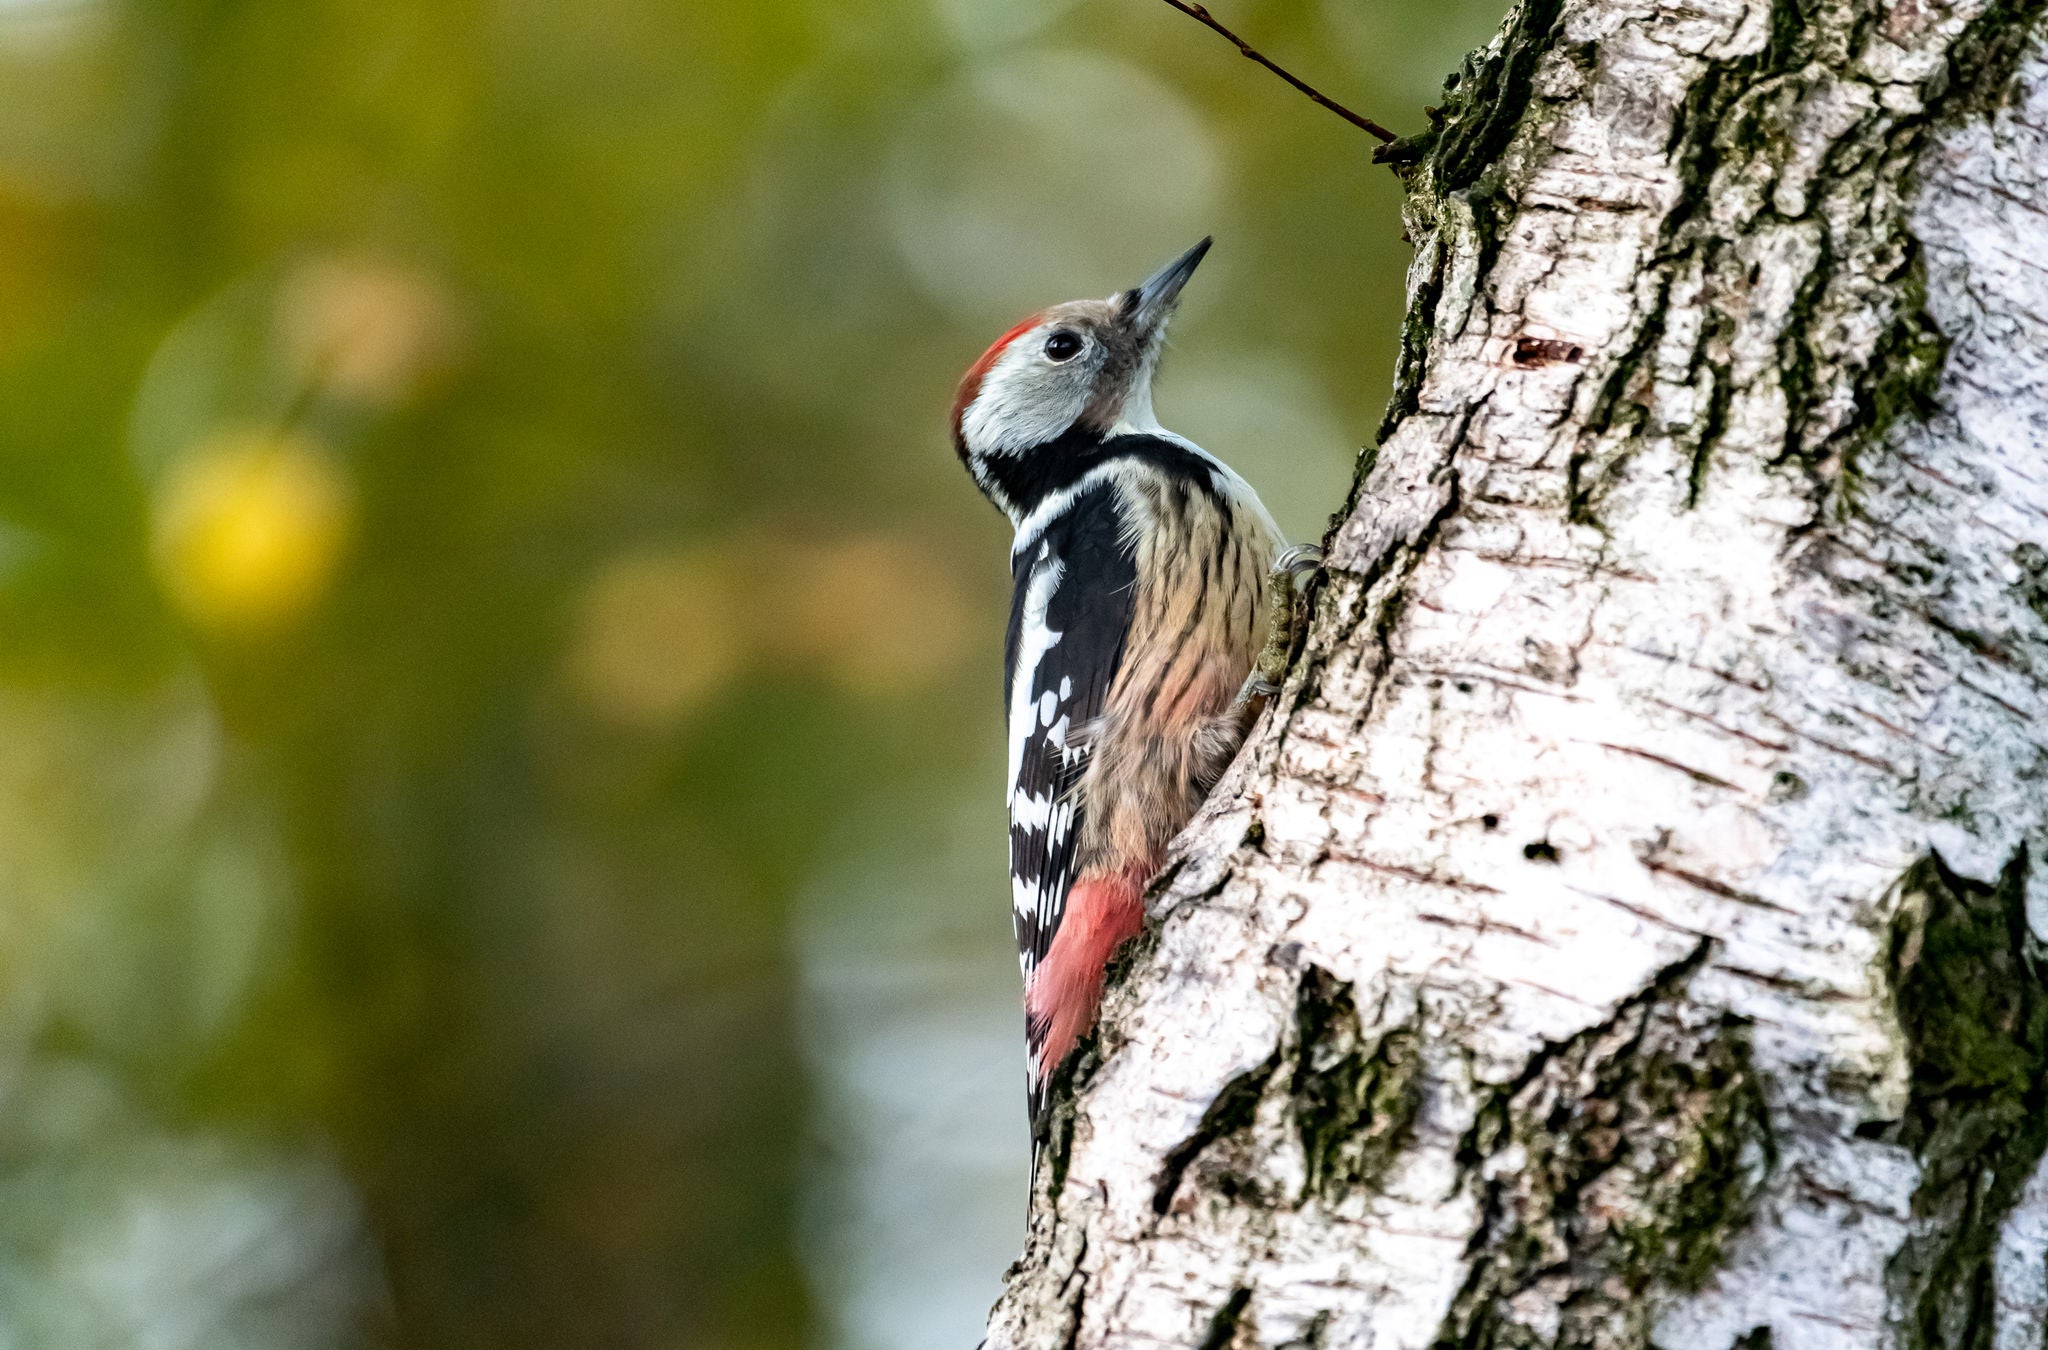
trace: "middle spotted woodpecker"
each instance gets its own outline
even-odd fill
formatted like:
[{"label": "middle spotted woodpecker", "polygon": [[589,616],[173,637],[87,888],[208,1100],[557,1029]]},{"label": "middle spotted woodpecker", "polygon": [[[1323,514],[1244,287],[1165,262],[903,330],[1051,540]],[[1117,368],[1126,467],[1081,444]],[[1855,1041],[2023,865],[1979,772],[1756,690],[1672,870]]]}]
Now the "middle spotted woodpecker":
[{"label": "middle spotted woodpecker", "polygon": [[1006,642],[1010,851],[1015,929],[1024,977],[1030,1102],[1034,1136],[1043,1134],[1047,1082],[1095,1019],[1109,958],[1142,928],[1142,895],[1171,841],[1192,816],[1237,749],[1279,671],[1261,645],[1292,614],[1290,578],[1314,550],[1284,550],[1278,528],[1250,485],[1207,451],[1159,426],[1152,407],[1152,380],[1179,295],[1211,244],[1207,238],[1139,285],[1108,298],[1058,304],[1015,325],[974,363],[960,384],[953,412],[954,446],[977,484],[1013,524],[1014,594]]}]

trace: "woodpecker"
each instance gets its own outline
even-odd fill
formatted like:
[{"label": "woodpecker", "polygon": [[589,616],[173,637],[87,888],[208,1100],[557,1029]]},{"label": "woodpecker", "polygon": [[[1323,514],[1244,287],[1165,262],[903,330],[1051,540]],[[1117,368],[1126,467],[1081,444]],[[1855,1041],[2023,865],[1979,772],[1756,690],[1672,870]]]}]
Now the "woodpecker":
[{"label": "woodpecker", "polygon": [[1014,584],[1005,655],[1011,874],[1015,930],[1024,977],[1029,1101],[1035,1139],[1044,1137],[1047,1082],[1096,1017],[1107,962],[1142,927],[1142,893],[1179,833],[1234,755],[1279,673],[1261,646],[1291,615],[1291,578],[1317,556],[1312,549],[1286,550],[1279,529],[1251,486],[1216,457],[1157,423],[1151,385],[1180,293],[1212,243],[1207,237],[1137,286],[1107,298],[1057,304],[1014,325],[972,365],[959,385],[951,422],[955,448],[974,481],[1015,527],[1010,558]]}]

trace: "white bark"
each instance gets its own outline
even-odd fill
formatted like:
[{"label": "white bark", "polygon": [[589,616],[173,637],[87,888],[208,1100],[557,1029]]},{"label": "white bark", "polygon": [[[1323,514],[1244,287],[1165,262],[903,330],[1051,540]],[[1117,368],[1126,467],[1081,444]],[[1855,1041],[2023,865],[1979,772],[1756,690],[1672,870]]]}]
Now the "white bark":
[{"label": "white bark", "polygon": [[1310,637],[1287,690],[1195,827],[1154,903],[1156,926],[1113,995],[1035,1197],[1029,1243],[990,1322],[989,1347],[1506,1346],[2040,1346],[2048,1300],[2048,998],[2020,910],[2047,928],[2048,779],[2048,68],[2039,0],[1527,0],[1465,78],[1411,172],[1411,316],[1401,393],[1353,511],[1335,535]]}]

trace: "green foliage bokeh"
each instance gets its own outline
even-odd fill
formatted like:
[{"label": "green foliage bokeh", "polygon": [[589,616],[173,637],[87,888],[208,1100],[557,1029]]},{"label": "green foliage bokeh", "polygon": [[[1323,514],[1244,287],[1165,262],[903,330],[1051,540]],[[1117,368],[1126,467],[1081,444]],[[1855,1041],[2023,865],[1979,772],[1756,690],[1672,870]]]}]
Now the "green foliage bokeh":
[{"label": "green foliage bokeh", "polygon": [[[803,1239],[805,1196],[835,1157],[803,1031],[799,897],[856,851],[916,876],[934,845],[919,801],[978,803],[988,822],[973,867],[919,926],[962,934],[993,983],[1008,981],[997,666],[1007,589],[1005,529],[955,466],[943,424],[955,376],[1022,308],[1122,287],[1208,231],[1219,245],[1192,289],[1157,402],[1163,418],[1243,468],[1297,535],[1318,532],[1387,393],[1405,264],[1396,187],[1363,137],[1151,0],[0,0],[0,1339],[14,1345],[778,1347],[830,1342]],[[1380,121],[1411,133],[1442,74],[1498,17],[1498,4],[1248,0],[1225,16],[1278,58]]]}]

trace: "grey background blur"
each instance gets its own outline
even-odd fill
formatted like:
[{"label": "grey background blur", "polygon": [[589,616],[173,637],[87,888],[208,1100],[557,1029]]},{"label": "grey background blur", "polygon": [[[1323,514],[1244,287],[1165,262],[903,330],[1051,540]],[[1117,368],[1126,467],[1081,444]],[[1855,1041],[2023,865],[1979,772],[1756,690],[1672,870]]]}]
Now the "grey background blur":
[{"label": "grey background blur", "polygon": [[[1163,419],[1237,465],[1297,538],[1319,535],[1387,394],[1405,263],[1395,186],[1366,139],[1156,0],[0,0],[0,1347],[967,1347],[1020,1239],[1024,1180],[1020,1021],[1004,884],[999,657],[1006,602],[1006,528],[957,468],[943,426],[956,376],[1015,317],[1049,302],[1119,289],[1207,232],[1219,243],[1189,292],[1157,401]],[[1277,59],[1375,119],[1413,133],[1448,69],[1498,21],[1500,0],[1235,0],[1216,9]]]}]

